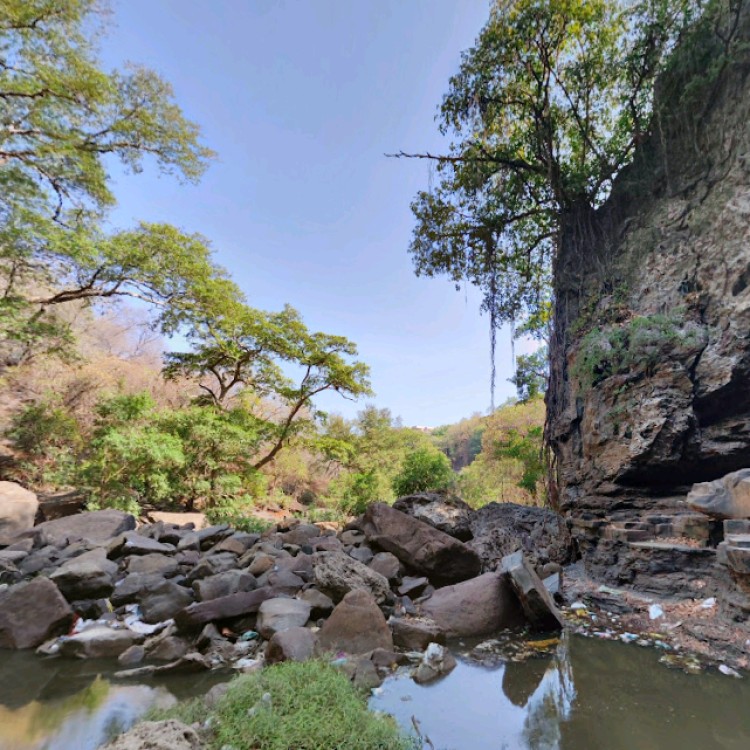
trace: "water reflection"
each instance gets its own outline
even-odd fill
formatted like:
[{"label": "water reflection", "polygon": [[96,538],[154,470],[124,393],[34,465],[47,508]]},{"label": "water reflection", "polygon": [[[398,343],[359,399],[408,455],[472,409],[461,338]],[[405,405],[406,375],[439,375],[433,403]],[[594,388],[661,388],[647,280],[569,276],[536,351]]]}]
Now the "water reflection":
[{"label": "water reflection", "polygon": [[404,727],[410,728],[413,715],[438,750],[650,750],[747,750],[750,746],[750,688],[746,680],[739,681],[712,673],[692,677],[658,664],[658,652],[615,643],[572,637],[564,637],[553,657],[487,668],[462,661],[449,677],[432,685],[419,687],[410,680],[397,678],[387,682],[383,694],[371,700],[372,707],[392,713]]},{"label": "water reflection", "polygon": [[177,699],[198,695],[208,690],[213,683],[227,676],[177,676],[154,683],[133,685],[113,683],[101,675],[113,673],[117,668],[117,663],[41,659],[32,653],[0,651],[0,750],[93,750],[119,732],[131,726],[150,707],[164,707],[174,704]]}]

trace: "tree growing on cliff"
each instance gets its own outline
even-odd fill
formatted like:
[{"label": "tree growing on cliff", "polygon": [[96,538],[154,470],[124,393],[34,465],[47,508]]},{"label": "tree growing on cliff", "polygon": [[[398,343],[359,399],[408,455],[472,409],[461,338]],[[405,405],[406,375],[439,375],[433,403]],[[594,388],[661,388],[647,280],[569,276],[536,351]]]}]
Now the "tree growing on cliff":
[{"label": "tree growing on cliff", "polygon": [[417,275],[447,275],[457,284],[468,281],[484,291],[483,308],[489,313],[492,330],[500,324],[543,317],[550,302],[551,271],[564,231],[584,231],[588,217],[607,197],[617,174],[632,158],[636,148],[652,132],[654,85],[675,47],[709,5],[713,8],[718,29],[731,28],[736,10],[733,3],[728,15],[708,0],[497,0],[474,46],[465,53],[442,104],[439,118],[441,132],[453,138],[448,154],[402,153],[398,155],[434,161],[438,179],[434,188],[420,192],[411,205],[416,223],[410,248]]}]

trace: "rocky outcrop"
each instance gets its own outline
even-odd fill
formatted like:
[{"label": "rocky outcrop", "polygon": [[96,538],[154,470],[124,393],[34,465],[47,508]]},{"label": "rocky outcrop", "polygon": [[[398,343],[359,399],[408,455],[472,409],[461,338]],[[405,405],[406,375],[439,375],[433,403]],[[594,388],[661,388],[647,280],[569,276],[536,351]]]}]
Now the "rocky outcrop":
[{"label": "rocky outcrop", "polygon": [[11,544],[22,533],[29,530],[33,527],[39,505],[36,494],[13,482],[0,481],[0,545]]},{"label": "rocky outcrop", "polygon": [[[727,485],[698,488],[686,499],[693,483],[711,482],[750,465],[750,259],[747,252],[750,221],[750,93],[749,66],[750,8],[743,6],[729,58],[712,68],[703,62],[697,68],[691,48],[698,43],[707,55],[713,47],[718,59],[726,51],[709,24],[701,28],[702,39],[687,38],[657,87],[658,132],[640,144],[633,163],[619,174],[605,204],[596,211],[573,211],[566,217],[555,272],[555,329],[551,344],[551,380],[548,395],[548,435],[556,458],[557,480],[552,497],[567,516],[590,575],[610,582],[669,592],[726,590],[728,601],[739,592],[728,590],[716,564],[716,545],[722,534],[720,519],[735,511]],[[696,519],[695,510],[712,512]]]}]

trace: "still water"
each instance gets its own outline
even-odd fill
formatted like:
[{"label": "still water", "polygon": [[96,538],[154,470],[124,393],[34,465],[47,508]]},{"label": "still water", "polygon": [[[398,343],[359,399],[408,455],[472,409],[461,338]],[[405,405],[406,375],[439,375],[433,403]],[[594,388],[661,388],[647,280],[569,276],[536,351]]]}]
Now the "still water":
[{"label": "still water", "polygon": [[[461,660],[450,676],[432,685],[418,686],[407,677],[394,677],[385,682],[382,693],[371,699],[371,708],[392,713],[407,730],[412,729],[412,716],[437,750],[750,750],[750,682],[710,672],[694,676],[658,664],[659,651],[572,636],[563,638],[553,656],[488,667]],[[0,652],[0,750],[93,750],[108,737],[133,723],[147,708],[202,694],[227,675],[186,675],[135,684],[115,682],[109,676],[117,667],[116,663],[45,660],[28,653]]]}]

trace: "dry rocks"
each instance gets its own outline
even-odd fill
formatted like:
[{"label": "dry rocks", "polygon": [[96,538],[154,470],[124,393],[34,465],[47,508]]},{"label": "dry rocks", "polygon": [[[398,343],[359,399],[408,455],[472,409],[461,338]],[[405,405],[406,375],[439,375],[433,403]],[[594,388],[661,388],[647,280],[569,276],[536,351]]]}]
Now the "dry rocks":
[{"label": "dry rocks", "polygon": [[29,530],[33,527],[39,505],[36,495],[30,491],[13,482],[0,481],[0,544],[10,544],[18,538],[20,534]]},{"label": "dry rocks", "polygon": [[378,648],[393,650],[393,641],[391,633],[384,616],[370,592],[359,590],[353,590],[346,595],[341,603],[337,605],[319,633],[319,646],[322,651],[341,652],[352,654],[363,654]]},{"label": "dry rocks", "polygon": [[47,579],[39,578],[26,583],[18,584],[0,596],[0,648],[24,649],[37,647],[49,639],[68,631],[74,619],[74,612],[55,584]]}]

